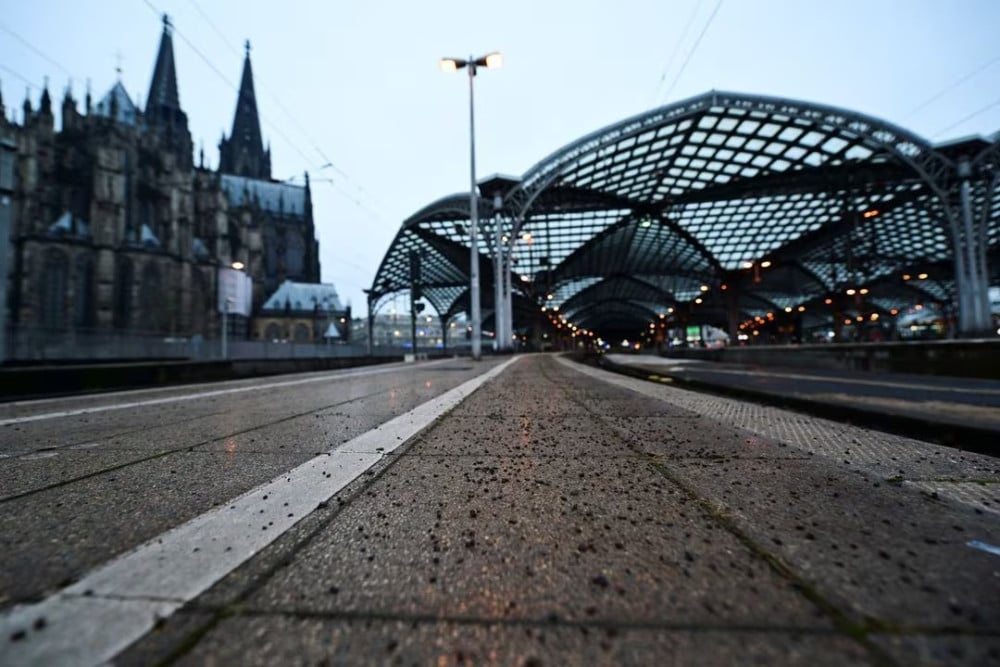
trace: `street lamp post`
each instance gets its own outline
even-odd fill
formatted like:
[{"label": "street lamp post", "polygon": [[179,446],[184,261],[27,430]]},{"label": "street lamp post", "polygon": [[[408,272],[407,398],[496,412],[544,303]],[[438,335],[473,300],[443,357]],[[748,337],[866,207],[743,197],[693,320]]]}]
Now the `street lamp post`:
[{"label": "street lamp post", "polygon": [[472,328],[471,353],[474,360],[481,359],[481,317],[479,271],[478,226],[478,203],[475,156],[474,93],[473,81],[479,67],[496,68],[502,66],[502,55],[497,51],[478,58],[471,56],[467,59],[442,58],[440,64],[441,70],[450,72],[467,67],[469,80],[470,149],[470,292]]},{"label": "street lamp post", "polygon": [[[232,296],[227,294],[223,300],[222,326],[221,347],[222,360],[228,360],[228,317],[231,304],[235,304],[235,300]],[[241,271],[245,268],[245,264],[241,261],[237,260],[231,263],[231,268],[236,271]]]},{"label": "street lamp post", "polygon": [[504,252],[502,236],[501,212],[504,198],[498,192],[494,197],[493,203],[495,224],[494,229],[494,313],[495,326],[494,347],[497,352],[502,352],[506,349],[505,340],[506,323],[503,305],[503,288]]},{"label": "street lamp post", "polygon": [[231,300],[227,298],[224,302],[223,307],[221,346],[221,355],[223,360],[228,360],[227,337],[229,304]]}]

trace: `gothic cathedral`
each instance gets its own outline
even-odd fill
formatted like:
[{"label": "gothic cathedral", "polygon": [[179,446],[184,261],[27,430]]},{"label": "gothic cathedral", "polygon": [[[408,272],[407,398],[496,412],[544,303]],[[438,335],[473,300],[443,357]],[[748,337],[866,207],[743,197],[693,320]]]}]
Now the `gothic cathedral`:
[{"label": "gothic cathedral", "polygon": [[0,136],[12,138],[13,155],[8,286],[9,326],[38,336],[95,335],[216,336],[221,325],[217,299],[220,269],[240,263],[252,280],[253,313],[286,281],[319,283],[320,271],[308,175],[303,187],[272,180],[270,151],[263,144],[248,43],[231,135],[221,139],[218,171],[205,168],[203,150],[196,165],[187,116],[180,104],[170,22],[166,17],[144,111],[131,100],[120,81],[94,104],[88,90],[82,113],[68,88],[61,102],[61,128],[56,132],[52,102],[46,85],[36,108],[26,98],[21,126],[9,120],[0,97]]}]

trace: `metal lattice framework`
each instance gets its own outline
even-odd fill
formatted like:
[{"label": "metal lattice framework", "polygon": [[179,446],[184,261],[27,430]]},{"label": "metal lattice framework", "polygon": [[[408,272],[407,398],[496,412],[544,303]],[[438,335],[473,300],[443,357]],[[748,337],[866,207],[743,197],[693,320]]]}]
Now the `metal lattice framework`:
[{"label": "metal lattice framework", "polygon": [[[589,135],[547,157],[503,189],[503,210],[481,201],[484,303],[491,304],[493,234],[501,224],[503,251],[526,313],[544,304],[585,329],[637,330],[664,313],[683,312],[690,320],[732,327],[734,318],[750,321],[781,311],[800,313],[806,324],[828,322],[838,310],[888,311],[923,301],[954,306],[959,290],[954,265],[960,159],[970,161],[972,207],[983,238],[977,242],[996,282],[1000,265],[1000,144],[997,136],[936,147],[908,131],[871,117],[837,108],[768,97],[712,92],[631,118]],[[454,195],[428,206],[403,223],[378,272],[371,291],[374,300],[411,286],[407,253],[413,248],[423,253],[422,292],[440,314],[454,315],[468,302],[468,196]]]}]

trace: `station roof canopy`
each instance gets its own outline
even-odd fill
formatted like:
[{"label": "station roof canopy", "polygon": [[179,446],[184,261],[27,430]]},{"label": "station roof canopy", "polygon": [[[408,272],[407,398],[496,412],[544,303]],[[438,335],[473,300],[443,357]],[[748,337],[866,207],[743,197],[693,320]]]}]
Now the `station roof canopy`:
[{"label": "station roof canopy", "polygon": [[[515,327],[528,324],[517,316],[538,315],[542,305],[589,331],[636,332],[661,315],[725,327],[731,307],[745,323],[785,312],[797,313],[806,326],[831,322],[833,311],[880,313],[924,303],[956,303],[952,235],[958,224],[941,204],[959,197],[959,163],[968,160],[973,214],[983,218],[991,284],[1000,284],[1000,190],[994,177],[1000,158],[998,137],[972,137],[935,146],[909,131],[856,112],[792,100],[724,92],[711,92],[621,121],[582,138],[540,161],[521,177],[495,176],[479,182],[481,296],[487,319],[492,308],[493,269],[491,260],[499,225],[500,247],[511,254],[512,285],[518,294]],[[430,204],[405,220],[382,261],[369,294],[374,309],[384,296],[409,289],[414,278],[423,297],[447,318],[468,308],[470,196],[451,195]]]}]

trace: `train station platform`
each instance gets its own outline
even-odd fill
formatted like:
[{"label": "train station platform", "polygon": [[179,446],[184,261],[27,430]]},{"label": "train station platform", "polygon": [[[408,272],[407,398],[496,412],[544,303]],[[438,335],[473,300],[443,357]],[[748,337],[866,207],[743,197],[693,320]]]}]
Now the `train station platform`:
[{"label": "train station platform", "polygon": [[701,393],[539,354],[477,363],[461,359],[147,392],[0,406],[0,505],[0,621],[1,664],[402,664],[459,665],[1000,664],[1000,459],[730,397]]},{"label": "train station platform", "polygon": [[737,397],[799,410],[807,413],[930,440],[965,450],[1000,456],[1000,379],[828,368],[783,366],[776,363],[730,363],[649,355],[612,354],[601,356],[598,361],[602,367],[646,380]]}]

